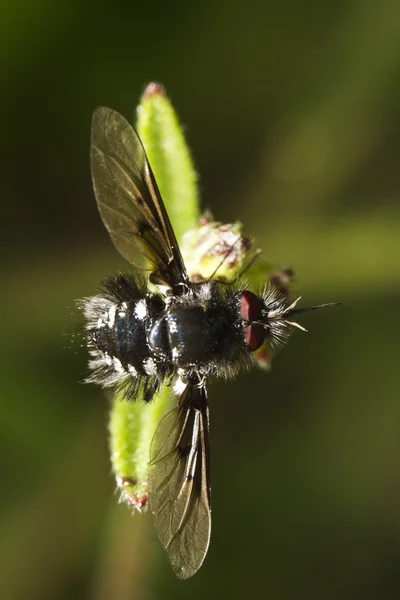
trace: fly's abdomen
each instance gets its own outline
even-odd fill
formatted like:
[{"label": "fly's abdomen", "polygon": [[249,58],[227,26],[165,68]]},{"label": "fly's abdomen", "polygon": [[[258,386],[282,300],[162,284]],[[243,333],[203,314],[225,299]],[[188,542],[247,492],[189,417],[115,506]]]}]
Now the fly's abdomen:
[{"label": "fly's abdomen", "polygon": [[84,312],[87,319],[87,327],[88,343],[92,359],[88,364],[93,373],[86,380],[100,384],[105,387],[112,387],[122,383],[128,396],[134,398],[139,394],[141,387],[146,401],[151,398],[165,375],[165,366],[153,356],[147,342],[147,331],[151,322],[163,308],[163,302],[159,297],[155,296],[120,302],[114,301],[110,298],[96,296],[85,301]]}]

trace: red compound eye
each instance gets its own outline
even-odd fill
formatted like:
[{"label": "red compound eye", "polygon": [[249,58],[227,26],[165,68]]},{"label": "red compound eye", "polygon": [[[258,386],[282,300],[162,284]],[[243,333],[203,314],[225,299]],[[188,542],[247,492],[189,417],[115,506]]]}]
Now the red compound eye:
[{"label": "red compound eye", "polygon": [[255,294],[250,291],[245,290],[242,294],[240,300],[240,312],[242,319],[250,321],[257,320],[261,320],[261,303],[259,298]]},{"label": "red compound eye", "polygon": [[[243,293],[240,299],[240,314],[243,320],[248,321],[256,321],[261,320],[262,315],[261,312],[262,305],[260,299],[253,293],[246,290]],[[249,325],[244,328],[244,335],[246,343],[250,351],[254,351],[261,347],[265,339],[265,330],[262,325],[254,323]]]},{"label": "red compound eye", "polygon": [[265,330],[263,326],[256,324],[250,325],[244,328],[244,335],[246,343],[250,351],[256,351],[261,347],[265,340]]}]

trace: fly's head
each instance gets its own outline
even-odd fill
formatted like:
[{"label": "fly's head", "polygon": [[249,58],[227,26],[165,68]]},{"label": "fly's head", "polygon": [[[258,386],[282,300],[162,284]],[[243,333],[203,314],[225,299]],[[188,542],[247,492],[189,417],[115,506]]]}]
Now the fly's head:
[{"label": "fly's head", "polygon": [[243,333],[247,347],[250,352],[256,352],[267,341],[273,351],[286,343],[294,327],[303,331],[307,331],[304,327],[292,320],[292,314],[306,312],[317,309],[330,307],[340,304],[337,302],[319,305],[306,308],[297,308],[298,298],[292,303],[288,303],[286,295],[280,290],[274,286],[270,285],[265,289],[263,293],[259,296],[248,290],[244,290],[239,297],[239,309],[243,327]]}]

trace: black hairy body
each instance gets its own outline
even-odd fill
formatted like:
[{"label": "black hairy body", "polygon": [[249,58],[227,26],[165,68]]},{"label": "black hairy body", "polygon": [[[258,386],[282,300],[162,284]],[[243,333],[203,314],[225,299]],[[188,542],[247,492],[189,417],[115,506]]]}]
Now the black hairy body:
[{"label": "black hairy body", "polygon": [[209,375],[233,377],[242,366],[251,366],[254,360],[247,347],[243,334],[243,320],[240,313],[240,302],[242,290],[231,284],[215,280],[193,284],[189,286],[180,285],[168,295],[148,293],[146,281],[136,274],[118,276],[104,280],[99,295],[84,300],[83,308],[87,321],[87,339],[92,357],[90,364],[92,372],[88,380],[108,387],[120,386],[127,398],[134,399],[141,395],[145,402],[150,401],[163,382],[177,376],[181,382],[202,381]]}]

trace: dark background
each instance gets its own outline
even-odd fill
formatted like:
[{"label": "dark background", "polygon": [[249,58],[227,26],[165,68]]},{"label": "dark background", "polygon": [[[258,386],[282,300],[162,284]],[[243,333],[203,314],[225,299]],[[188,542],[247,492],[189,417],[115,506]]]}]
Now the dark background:
[{"label": "dark background", "polygon": [[[248,2],[241,4],[228,1],[128,3],[8,0],[0,6],[0,160],[3,318],[2,322],[0,436],[1,485],[0,528],[1,599],[178,599],[266,597],[274,599],[397,599],[400,580],[400,414],[398,348],[400,197],[400,7],[393,0]],[[92,194],[89,167],[89,133],[92,110],[103,103],[131,117],[144,85],[153,79],[163,83],[179,113],[201,177],[202,202],[223,222],[240,218],[271,260],[296,269],[295,295],[302,295],[304,304],[342,299],[342,308],[303,316],[308,335],[297,331],[268,374],[256,370],[227,385],[217,382],[211,387],[212,432],[213,532],[209,554],[200,572],[186,583],[176,580],[157,541],[149,515],[132,517],[115,495],[107,451],[107,401],[98,389],[80,384],[87,356],[70,338],[78,322],[73,300],[94,293],[99,279],[121,268],[129,268],[115,251],[101,223]]]}]

